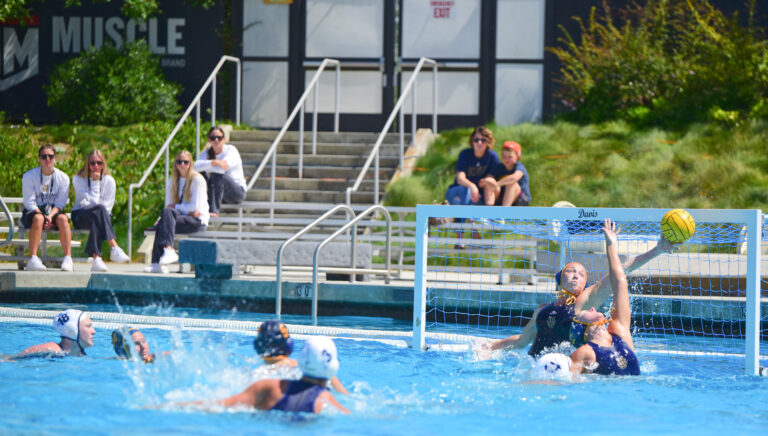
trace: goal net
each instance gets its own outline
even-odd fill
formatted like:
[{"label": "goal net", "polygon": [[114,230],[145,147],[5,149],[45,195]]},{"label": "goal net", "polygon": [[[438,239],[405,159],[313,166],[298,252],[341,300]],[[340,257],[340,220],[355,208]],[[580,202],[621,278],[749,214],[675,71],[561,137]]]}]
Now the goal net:
[{"label": "goal net", "polygon": [[[436,343],[477,338],[501,338],[520,332],[538,306],[555,300],[555,275],[567,262],[578,261],[586,267],[590,285],[607,274],[604,237],[600,229],[604,218],[612,218],[620,228],[618,249],[623,262],[647,253],[657,245],[660,237],[659,223],[666,209],[634,209],[449,206],[434,205],[417,207],[417,225],[414,306],[414,347],[424,349]],[[706,356],[716,359],[743,359],[746,373],[757,374],[761,363],[765,367],[768,351],[768,298],[760,299],[760,287],[768,288],[760,275],[763,216],[759,210],[688,210],[696,221],[696,230],[691,238],[676,246],[676,252],[656,256],[627,274],[633,317],[632,329],[636,350],[641,353],[660,353],[676,356]],[[597,309],[608,312],[611,302],[610,298]]]}]

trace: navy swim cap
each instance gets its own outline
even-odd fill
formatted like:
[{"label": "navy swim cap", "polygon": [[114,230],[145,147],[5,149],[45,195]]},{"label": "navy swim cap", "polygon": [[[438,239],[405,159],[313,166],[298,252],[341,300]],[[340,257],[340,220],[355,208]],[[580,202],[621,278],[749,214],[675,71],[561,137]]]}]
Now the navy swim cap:
[{"label": "navy swim cap", "polygon": [[277,320],[270,320],[261,324],[259,328],[258,334],[254,341],[254,347],[257,353],[263,357],[268,357],[287,356],[291,354],[293,350],[293,342],[285,325]]}]

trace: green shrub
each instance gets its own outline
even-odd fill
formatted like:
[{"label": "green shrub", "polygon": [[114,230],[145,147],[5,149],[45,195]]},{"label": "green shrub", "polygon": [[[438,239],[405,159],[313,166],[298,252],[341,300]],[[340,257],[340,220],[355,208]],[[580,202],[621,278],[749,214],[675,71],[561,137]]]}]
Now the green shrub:
[{"label": "green shrub", "polygon": [[91,48],[80,55],[57,66],[51,76],[50,84],[44,87],[48,97],[48,104],[62,121],[113,126],[160,120],[168,120],[177,118],[180,108],[176,98],[182,88],[178,85],[165,80],[160,69],[158,59],[154,57],[145,41],[135,41],[118,48],[105,44],[99,49]]},{"label": "green shrub", "polygon": [[615,16],[605,1],[600,9],[594,8],[586,20],[577,19],[580,26],[580,41],[575,40],[567,31],[560,40],[561,46],[548,49],[558,57],[562,65],[558,96],[569,119],[585,122],[601,122],[608,119],[622,118],[639,124],[678,127],[711,119],[732,124],[737,120],[752,116],[764,117],[764,111],[754,110],[760,101],[768,97],[768,56],[765,49],[766,41],[761,29],[751,24],[755,11],[755,1],[747,3],[747,26],[741,25],[738,13],[728,18],[706,0],[673,2],[662,0],[648,0],[644,6],[632,1],[621,18]]},{"label": "green shrub", "polygon": [[421,204],[431,204],[433,195],[432,191],[429,187],[425,186],[421,178],[407,177],[401,177],[393,183],[388,186],[387,191],[387,197],[385,203],[391,206],[403,206],[412,207]]}]

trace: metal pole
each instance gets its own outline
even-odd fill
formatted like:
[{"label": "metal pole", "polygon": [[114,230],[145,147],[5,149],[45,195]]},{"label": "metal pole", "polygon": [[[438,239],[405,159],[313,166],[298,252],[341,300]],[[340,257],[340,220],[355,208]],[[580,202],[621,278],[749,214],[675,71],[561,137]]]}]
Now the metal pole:
[{"label": "metal pole", "polygon": [[[416,106],[418,82],[418,76],[415,81],[411,90],[412,94],[412,117],[411,124],[412,142],[415,137],[416,128],[417,122],[417,111]],[[413,72],[416,74],[416,71]]]},{"label": "metal pole", "polygon": [[339,113],[340,91],[340,63],[336,61],[336,66],[335,103],[335,111],[334,128],[334,132],[337,133],[339,132]]},{"label": "metal pole", "polygon": [[312,119],[313,125],[312,148],[312,154],[314,155],[316,154],[317,132],[317,120],[319,85],[319,81],[315,83],[314,88],[313,116]]},{"label": "metal pole", "polygon": [[434,134],[438,133],[437,115],[438,111],[437,107],[438,103],[438,81],[437,64],[433,64],[433,118],[432,129]]},{"label": "metal pole", "polygon": [[199,100],[196,106],[196,147],[195,160],[199,159],[200,147],[200,103]]},{"label": "metal pole", "polygon": [[236,120],[237,124],[241,124],[241,93],[242,71],[242,66],[239,59],[237,61],[237,78],[236,91],[237,95],[236,102]]},{"label": "metal pole", "polygon": [[[304,104],[302,104],[299,115],[299,131],[298,152],[299,156],[298,163],[298,175],[299,179],[303,179],[303,151],[304,125],[305,111]],[[277,151],[276,149],[275,153],[276,155]]]},{"label": "metal pole", "polygon": [[212,82],[211,97],[211,125],[213,126],[217,124],[215,122],[216,118],[216,85],[217,83],[215,74]]}]

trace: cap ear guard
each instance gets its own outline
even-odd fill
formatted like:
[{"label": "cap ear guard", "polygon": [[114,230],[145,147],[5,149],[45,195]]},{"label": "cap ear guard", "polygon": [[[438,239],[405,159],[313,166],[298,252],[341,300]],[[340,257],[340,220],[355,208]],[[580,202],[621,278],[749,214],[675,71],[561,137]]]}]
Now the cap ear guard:
[{"label": "cap ear guard", "polygon": [[127,359],[132,359],[132,352],[131,347],[126,340],[126,336],[130,336],[130,330],[126,329],[118,329],[112,331],[112,343],[116,354],[120,357]]}]

